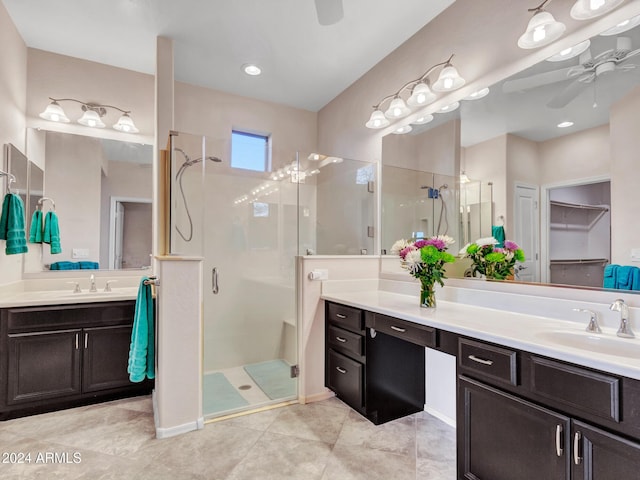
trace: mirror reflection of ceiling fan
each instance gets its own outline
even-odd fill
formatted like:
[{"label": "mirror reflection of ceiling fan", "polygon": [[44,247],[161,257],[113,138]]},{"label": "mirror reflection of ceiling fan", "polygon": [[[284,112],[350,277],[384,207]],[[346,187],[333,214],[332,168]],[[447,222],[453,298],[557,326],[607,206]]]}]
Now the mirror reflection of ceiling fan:
[{"label": "mirror reflection of ceiling fan", "polygon": [[331,25],[336,23],[342,19],[344,14],[343,9],[342,0],[314,0],[317,14],[318,22],[322,25]]},{"label": "mirror reflection of ceiling fan", "polygon": [[573,79],[562,91],[549,100],[547,107],[559,109],[565,107],[581,93],[586,86],[594,82],[602,75],[627,71],[637,68],[635,64],[626,63],[627,60],[636,55],[640,54],[640,49],[632,50],[632,43],[629,37],[620,36],[616,40],[616,48],[607,50],[592,57],[590,48],[580,55],[578,65],[508,81],[503,84],[503,92],[510,93],[528,90],[547,85]]}]

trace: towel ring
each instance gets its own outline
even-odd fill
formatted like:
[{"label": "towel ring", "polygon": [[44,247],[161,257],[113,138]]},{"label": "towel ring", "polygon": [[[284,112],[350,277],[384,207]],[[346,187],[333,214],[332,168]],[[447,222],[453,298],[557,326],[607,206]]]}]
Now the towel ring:
[{"label": "towel ring", "polygon": [[16,176],[12,174],[4,171],[0,170],[0,177],[5,176],[9,177],[8,178],[8,182],[7,187],[8,193],[12,193],[11,184],[17,182]]},{"label": "towel ring", "polygon": [[37,206],[41,208],[42,210],[42,206],[46,201],[50,201],[52,205],[52,210],[55,211],[55,203],[52,198],[47,197],[43,197],[38,200]]}]

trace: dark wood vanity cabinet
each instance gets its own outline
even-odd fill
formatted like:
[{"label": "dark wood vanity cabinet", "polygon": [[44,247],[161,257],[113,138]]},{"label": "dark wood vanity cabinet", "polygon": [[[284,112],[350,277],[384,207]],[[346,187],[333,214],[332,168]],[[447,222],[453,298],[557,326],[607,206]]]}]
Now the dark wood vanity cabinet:
[{"label": "dark wood vanity cabinet", "polygon": [[472,340],[460,338],[458,361],[458,478],[472,480],[531,480],[535,479],[592,480],[618,480],[622,478],[640,478],[640,382],[524,352]]},{"label": "dark wood vanity cabinet", "polygon": [[325,313],[325,385],[342,400],[375,424],[379,424],[423,410],[425,398],[425,345],[435,343],[436,333],[432,328],[338,304],[327,302]]},{"label": "dark wood vanity cabinet", "polygon": [[135,301],[130,301],[81,304],[55,306],[6,308],[0,312],[0,418],[4,419],[22,415],[72,406],[97,400],[148,393],[153,385],[148,381],[137,384],[129,382],[127,367]]}]

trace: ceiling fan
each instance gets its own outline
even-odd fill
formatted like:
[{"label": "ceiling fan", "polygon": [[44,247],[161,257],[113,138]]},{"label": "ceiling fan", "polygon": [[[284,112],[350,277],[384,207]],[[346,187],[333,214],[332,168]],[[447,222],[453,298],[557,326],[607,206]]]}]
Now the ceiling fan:
[{"label": "ceiling fan", "polygon": [[322,25],[331,25],[336,23],[342,19],[344,14],[343,9],[342,0],[314,0],[317,14],[318,22]]},{"label": "ceiling fan", "polygon": [[574,100],[587,85],[593,82],[602,75],[616,71],[628,71],[636,68],[636,64],[623,64],[630,58],[640,53],[640,49],[632,50],[631,38],[622,36],[616,39],[616,48],[607,50],[593,57],[589,48],[580,55],[578,65],[533,75],[528,77],[506,81],[503,85],[503,92],[508,93],[527,90],[567,80],[574,79],[563,90],[552,98],[546,105],[551,108],[562,108]]}]

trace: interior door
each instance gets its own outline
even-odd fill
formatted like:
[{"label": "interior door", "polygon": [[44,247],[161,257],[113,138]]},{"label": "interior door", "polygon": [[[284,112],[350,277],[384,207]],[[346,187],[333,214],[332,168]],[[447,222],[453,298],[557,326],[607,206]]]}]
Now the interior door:
[{"label": "interior door", "polygon": [[539,243],[539,188],[536,186],[517,184],[515,188],[514,231],[515,236],[514,240],[524,251],[526,260],[521,264],[516,266],[516,279],[521,281],[536,282],[540,280]]}]

